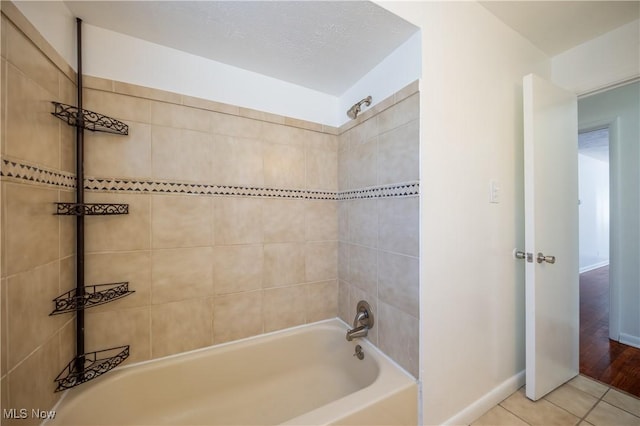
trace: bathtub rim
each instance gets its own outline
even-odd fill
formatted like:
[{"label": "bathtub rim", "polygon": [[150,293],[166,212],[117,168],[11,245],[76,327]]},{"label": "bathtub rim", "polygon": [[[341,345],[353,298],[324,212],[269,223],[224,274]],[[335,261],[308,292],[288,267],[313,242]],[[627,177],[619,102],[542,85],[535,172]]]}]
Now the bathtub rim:
[{"label": "bathtub rim", "polygon": [[[147,366],[177,358],[193,356],[203,352],[235,346],[261,340],[272,340],[279,337],[295,334],[306,329],[325,325],[343,328],[345,333],[350,327],[345,321],[338,317],[327,319],[268,332],[231,341],[211,345],[147,360],[140,361],[114,368],[112,372],[125,370],[135,367]],[[398,393],[413,385],[419,386],[419,380],[366,338],[361,338],[351,341],[347,341],[345,336],[345,343],[354,345],[360,344],[364,349],[372,351],[395,369],[402,376],[407,380],[407,384],[386,395],[382,395],[369,401],[375,403],[384,397]],[[328,406],[340,406],[346,409],[342,413],[346,416],[358,410],[348,410],[342,401],[344,397],[287,421],[282,424],[297,424],[289,422],[302,420],[308,418],[316,418],[319,411]],[[69,389],[64,391],[62,395],[51,409],[56,412],[74,389]],[[355,392],[360,393],[372,387],[378,379],[376,378],[373,383]],[[46,419],[39,425],[44,426],[50,424],[50,419]],[[105,375],[102,380],[108,379],[109,375]],[[321,424],[329,424],[325,422]]]}]

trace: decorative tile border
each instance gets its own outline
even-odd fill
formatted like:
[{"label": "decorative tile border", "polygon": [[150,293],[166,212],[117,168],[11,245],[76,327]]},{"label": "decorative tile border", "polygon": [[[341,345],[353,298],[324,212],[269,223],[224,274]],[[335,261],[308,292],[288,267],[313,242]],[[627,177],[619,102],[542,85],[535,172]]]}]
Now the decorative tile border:
[{"label": "decorative tile border", "polygon": [[[89,191],[164,194],[227,196],[320,200],[348,200],[415,196],[419,195],[419,181],[374,186],[361,189],[342,191],[270,188],[251,186],[243,186],[202,184],[183,182],[157,181],[138,179],[101,178],[89,177],[84,180],[85,189]],[[54,186],[59,188],[72,189],[76,187],[76,178],[72,173],[55,171],[10,160],[3,159],[0,168],[0,178],[6,179],[24,181]]]},{"label": "decorative tile border", "polygon": [[375,186],[353,190],[341,191],[336,193],[336,200],[342,200],[364,199],[377,198],[400,197],[419,196],[419,181],[412,181],[414,182],[399,183]]},{"label": "decorative tile border", "polygon": [[11,178],[19,180],[24,180],[36,183],[71,189],[76,187],[76,178],[74,174],[66,172],[62,172],[9,160],[3,158],[0,169],[0,177],[5,178]]}]

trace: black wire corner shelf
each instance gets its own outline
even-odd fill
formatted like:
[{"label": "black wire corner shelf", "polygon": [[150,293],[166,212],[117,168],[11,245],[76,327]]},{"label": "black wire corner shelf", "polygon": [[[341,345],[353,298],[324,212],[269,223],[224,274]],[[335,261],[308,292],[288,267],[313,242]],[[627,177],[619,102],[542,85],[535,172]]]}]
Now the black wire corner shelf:
[{"label": "black wire corner shelf", "polygon": [[55,315],[77,311],[108,303],[115,300],[125,297],[135,292],[134,290],[129,290],[129,282],[114,283],[84,286],[84,294],[78,294],[77,287],[59,296],[53,300],[55,308],[50,315]]},{"label": "black wire corner shelf", "polygon": [[130,355],[129,345],[97,351],[83,354],[73,359],[55,379],[57,385],[55,392],[67,390],[88,381],[98,377],[116,367],[124,361]]},{"label": "black wire corner shelf", "polygon": [[92,131],[103,132],[124,135],[128,135],[128,125],[120,121],[96,112],[84,109],[80,109],[76,107],[58,102],[52,101],[55,109],[51,114],[57,117],[72,126],[79,127]]},{"label": "black wire corner shelf", "polygon": [[97,203],[59,203],[55,203],[57,207],[56,215],[70,215],[77,216],[100,215],[123,215],[129,213],[128,204]]}]

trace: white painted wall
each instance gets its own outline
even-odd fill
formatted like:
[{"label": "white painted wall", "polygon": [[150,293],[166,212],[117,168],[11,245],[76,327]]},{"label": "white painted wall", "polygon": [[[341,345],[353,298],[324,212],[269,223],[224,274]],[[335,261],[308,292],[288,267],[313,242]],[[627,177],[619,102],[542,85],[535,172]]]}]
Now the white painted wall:
[{"label": "white painted wall", "polygon": [[[135,38],[84,23],[83,28],[83,68],[84,74],[160,89],[333,126],[339,126],[347,121],[346,112],[351,105],[371,93],[374,98],[373,105],[402,88],[419,77],[419,35],[407,41],[340,97],[333,96],[283,81]],[[60,0],[42,2],[16,1],[16,5],[27,18],[65,59],[76,69],[75,46],[75,19]]]},{"label": "white painted wall", "polygon": [[[382,6],[420,27],[422,32],[421,129],[421,248],[421,344],[420,365],[422,384],[422,424],[468,424],[518,388],[524,382],[524,264],[512,259],[512,250],[524,244],[522,77],[532,71],[550,79],[550,59],[479,5],[472,2],[382,2]],[[493,178],[501,185],[501,203],[489,204],[489,183]]]},{"label": "white painted wall", "polygon": [[579,265],[581,273],[609,264],[609,163],[580,153],[578,159],[579,181],[579,197],[580,201],[579,212]]},{"label": "white painted wall", "polygon": [[581,99],[578,103],[579,129],[589,129],[595,126],[610,125],[611,202],[610,207],[610,281],[618,283],[611,296],[611,303],[619,306],[619,317],[610,317],[610,329],[618,330],[619,336],[611,335],[613,339],[640,347],[640,265],[638,261],[640,257],[640,82],[631,84]]},{"label": "white painted wall", "polygon": [[[371,107],[393,94],[407,85],[420,78],[421,74],[421,36],[418,32],[392,53],[350,88],[340,97],[339,108],[340,125],[350,120],[346,113],[352,105],[371,94],[373,101]],[[363,112],[370,107],[363,106]]]},{"label": "white painted wall", "polygon": [[579,95],[632,79],[640,76],[640,20],[635,20],[615,30],[575,47],[552,58],[552,76],[553,82],[560,86],[572,91]]}]

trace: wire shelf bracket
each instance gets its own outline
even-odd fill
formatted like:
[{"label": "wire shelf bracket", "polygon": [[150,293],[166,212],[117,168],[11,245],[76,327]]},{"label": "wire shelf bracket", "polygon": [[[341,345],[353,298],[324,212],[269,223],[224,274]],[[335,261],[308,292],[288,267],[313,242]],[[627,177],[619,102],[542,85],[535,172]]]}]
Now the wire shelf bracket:
[{"label": "wire shelf bracket", "polygon": [[67,390],[100,376],[116,367],[124,361],[130,355],[129,345],[97,351],[83,354],[73,359],[54,380],[57,384],[55,392]]},{"label": "wire shelf bracket", "polygon": [[129,213],[128,204],[93,203],[59,203],[55,203],[57,207],[56,215],[69,215],[78,216],[101,215],[123,215]]},{"label": "wire shelf bracket", "polygon": [[96,112],[84,109],[80,109],[76,107],[58,102],[51,101],[55,108],[51,114],[64,121],[71,126],[83,128],[95,132],[103,132],[124,135],[128,135],[128,125],[120,121]]},{"label": "wire shelf bracket", "polygon": [[129,290],[129,282],[114,283],[85,286],[83,294],[79,294],[76,288],[73,289],[59,296],[53,300],[55,308],[50,315],[55,315],[77,311],[108,303],[125,297],[135,292],[134,290]]}]

